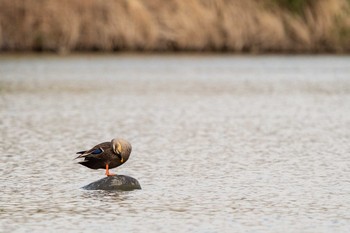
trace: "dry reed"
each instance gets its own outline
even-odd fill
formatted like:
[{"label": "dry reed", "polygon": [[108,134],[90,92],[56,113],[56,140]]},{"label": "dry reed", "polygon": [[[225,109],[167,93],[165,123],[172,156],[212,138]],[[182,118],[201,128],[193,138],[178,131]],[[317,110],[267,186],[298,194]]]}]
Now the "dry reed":
[{"label": "dry reed", "polygon": [[309,4],[299,7],[297,12],[278,4],[280,0],[181,0],[83,0],[0,0],[0,50],[5,51],[59,51],[57,52],[86,50],[117,51],[121,50],[154,51],[224,51],[247,52],[350,52],[350,2],[346,0],[308,0]]}]

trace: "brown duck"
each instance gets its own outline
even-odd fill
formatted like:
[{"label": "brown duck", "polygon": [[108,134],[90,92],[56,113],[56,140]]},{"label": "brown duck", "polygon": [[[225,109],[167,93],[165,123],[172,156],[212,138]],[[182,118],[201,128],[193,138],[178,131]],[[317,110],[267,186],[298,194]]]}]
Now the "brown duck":
[{"label": "brown duck", "polygon": [[79,163],[89,168],[94,169],[106,169],[105,173],[108,177],[116,174],[109,173],[109,169],[111,169],[119,166],[126,162],[128,159],[132,150],[132,148],[129,142],[123,139],[116,138],[109,142],[104,142],[97,145],[90,149],[91,150],[76,152],[80,155],[75,158],[84,158],[84,161],[80,162]]}]

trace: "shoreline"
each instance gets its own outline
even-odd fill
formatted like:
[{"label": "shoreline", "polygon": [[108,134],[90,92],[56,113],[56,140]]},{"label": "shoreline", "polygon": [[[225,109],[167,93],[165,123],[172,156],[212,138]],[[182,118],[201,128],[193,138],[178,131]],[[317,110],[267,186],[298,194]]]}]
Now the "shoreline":
[{"label": "shoreline", "polygon": [[151,51],[144,52],[134,51],[121,51],[117,52],[103,51],[73,51],[65,53],[60,53],[44,51],[39,52],[35,51],[0,51],[0,58],[3,57],[39,57],[43,56],[48,57],[85,57],[83,56],[90,57],[90,56],[97,57],[109,57],[107,56],[116,57],[139,57],[148,56],[150,57],[155,56],[174,57],[178,56],[193,57],[234,57],[275,57],[316,57],[346,57],[350,56],[350,53],[343,52],[341,53],[326,52],[306,53],[307,52],[299,53],[285,53],[281,52],[267,53],[249,53],[227,52],[223,52],[225,53],[214,51],[210,52],[186,51],[176,51],[178,52],[166,51],[159,52]]},{"label": "shoreline", "polygon": [[63,0],[59,2],[52,0],[41,1],[29,0],[24,3],[20,0],[0,0],[0,52],[49,52],[63,54],[74,52],[108,52],[115,53],[126,52],[149,53],[176,53],[180,52],[199,53],[270,54],[345,54],[350,53],[350,1],[346,0],[293,1],[281,0],[266,0],[262,1],[254,0],[225,2],[220,0],[184,2],[180,0],[174,0],[170,2],[138,0],[130,1],[101,1],[91,0],[82,2],[77,0]]}]

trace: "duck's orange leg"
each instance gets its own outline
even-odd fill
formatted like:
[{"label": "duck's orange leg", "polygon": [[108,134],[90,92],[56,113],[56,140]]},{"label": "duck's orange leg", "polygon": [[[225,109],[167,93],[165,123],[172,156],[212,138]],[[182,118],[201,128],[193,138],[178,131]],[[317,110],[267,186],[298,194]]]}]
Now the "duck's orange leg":
[{"label": "duck's orange leg", "polygon": [[110,173],[109,172],[109,166],[110,165],[106,164],[106,170],[105,175],[108,176],[113,176],[116,174]]}]

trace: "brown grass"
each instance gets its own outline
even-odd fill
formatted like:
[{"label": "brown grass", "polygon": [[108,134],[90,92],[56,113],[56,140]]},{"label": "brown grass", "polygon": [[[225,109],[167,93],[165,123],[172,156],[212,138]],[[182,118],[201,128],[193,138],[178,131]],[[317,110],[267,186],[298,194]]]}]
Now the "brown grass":
[{"label": "brown grass", "polygon": [[311,0],[296,12],[284,7],[275,0],[151,0],[21,0],[0,0],[0,51],[56,51],[60,52],[86,50],[116,51],[120,50],[155,51],[224,51],[247,52],[350,52],[350,4],[348,0]]}]

